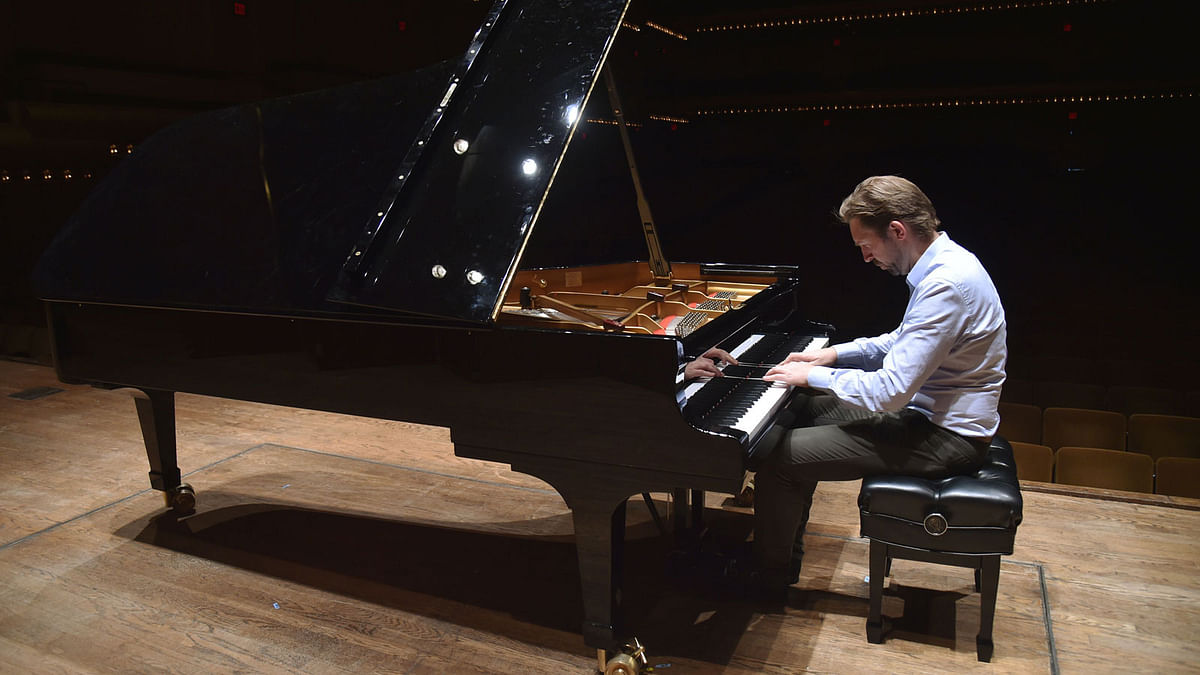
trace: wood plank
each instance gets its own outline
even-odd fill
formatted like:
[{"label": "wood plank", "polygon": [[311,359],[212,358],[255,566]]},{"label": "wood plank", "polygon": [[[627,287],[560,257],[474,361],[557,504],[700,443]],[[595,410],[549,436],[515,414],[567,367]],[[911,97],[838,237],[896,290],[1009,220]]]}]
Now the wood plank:
[{"label": "wood plank", "polygon": [[[455,458],[445,429],[192,396],[178,397],[181,461],[199,495],[199,512],[176,527],[162,521],[161,497],[147,489],[145,457],[129,393],[58,384],[48,368],[0,361],[0,561],[0,662],[3,670],[235,672],[590,672],[596,658],[579,637],[580,606],[569,511],[548,485],[500,465]],[[865,642],[867,543],[858,537],[857,481],[821,484],[814,503],[805,569],[783,613],[763,613],[705,568],[667,575],[668,550],[638,499],[629,508],[627,606],[652,661],[678,672],[1050,672],[1054,663],[1064,671],[1194,671],[1200,655],[1190,629],[1200,622],[1200,512],[1177,500],[1121,500],[1121,495],[1028,486],[1016,550],[1001,566],[993,664],[974,660],[979,601],[968,570],[897,560],[883,606],[896,625],[882,646]],[[727,506],[727,496],[708,494],[709,518],[717,541],[735,542],[749,532],[750,510]],[[58,386],[65,391],[30,402],[6,396],[36,386]],[[656,495],[658,509],[667,511],[667,495]]]}]

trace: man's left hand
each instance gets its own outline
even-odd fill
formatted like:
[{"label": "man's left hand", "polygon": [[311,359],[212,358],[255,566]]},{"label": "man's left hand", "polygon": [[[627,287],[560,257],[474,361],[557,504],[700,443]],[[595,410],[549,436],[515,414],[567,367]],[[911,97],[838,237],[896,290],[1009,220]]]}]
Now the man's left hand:
[{"label": "man's left hand", "polygon": [[763,376],[764,380],[775,382],[782,382],[792,386],[808,387],[808,373],[814,367],[813,363],[801,361],[794,361],[777,365],[772,368]]}]

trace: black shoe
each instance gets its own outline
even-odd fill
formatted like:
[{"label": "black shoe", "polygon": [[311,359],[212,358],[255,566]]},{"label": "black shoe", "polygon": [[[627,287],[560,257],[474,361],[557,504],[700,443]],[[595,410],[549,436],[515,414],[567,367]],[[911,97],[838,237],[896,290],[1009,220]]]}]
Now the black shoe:
[{"label": "black shoe", "polygon": [[758,570],[749,574],[744,587],[744,596],[763,611],[770,612],[781,611],[788,603],[789,593],[791,586],[786,574],[764,570]]},{"label": "black shoe", "polygon": [[789,585],[793,585],[799,582],[802,561],[799,559],[794,559],[789,564],[789,569],[787,578]]}]

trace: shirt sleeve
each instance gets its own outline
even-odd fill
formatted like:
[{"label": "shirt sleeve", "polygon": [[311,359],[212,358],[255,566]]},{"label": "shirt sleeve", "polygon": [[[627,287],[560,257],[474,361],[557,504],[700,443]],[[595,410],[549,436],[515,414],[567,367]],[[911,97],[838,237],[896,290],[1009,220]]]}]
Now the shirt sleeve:
[{"label": "shirt sleeve", "polygon": [[890,333],[871,338],[859,338],[851,342],[839,344],[833,347],[837,353],[837,366],[856,368],[867,370],[876,370],[882,366],[883,359],[892,348],[899,334],[900,328]]},{"label": "shirt sleeve", "polygon": [[[887,337],[892,336],[890,347],[879,357],[879,368],[872,370],[849,368],[814,367],[809,374],[809,386],[831,392],[846,403],[877,412],[899,411],[912,402],[920,388],[945,359],[959,336],[965,330],[967,315],[965,299],[951,283],[934,281],[919,287],[901,326],[891,334],[847,343],[853,346],[846,350],[848,357],[870,363],[888,343]],[[838,365],[844,363],[840,347]],[[848,358],[846,365],[855,365]]]}]

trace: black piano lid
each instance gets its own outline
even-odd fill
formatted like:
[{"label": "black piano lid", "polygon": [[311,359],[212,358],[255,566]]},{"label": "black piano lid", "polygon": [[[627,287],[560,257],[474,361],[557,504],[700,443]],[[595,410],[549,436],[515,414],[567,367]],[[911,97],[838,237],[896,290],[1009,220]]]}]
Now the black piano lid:
[{"label": "black piano lid", "polygon": [[[55,239],[35,270],[36,289],[44,299],[274,313],[421,315],[471,323],[493,321],[628,5],[628,0],[498,0],[457,63],[446,63],[407,75],[225,109],[184,120],[151,136],[101,182]],[[459,139],[466,141],[466,153],[455,150]]]}]

